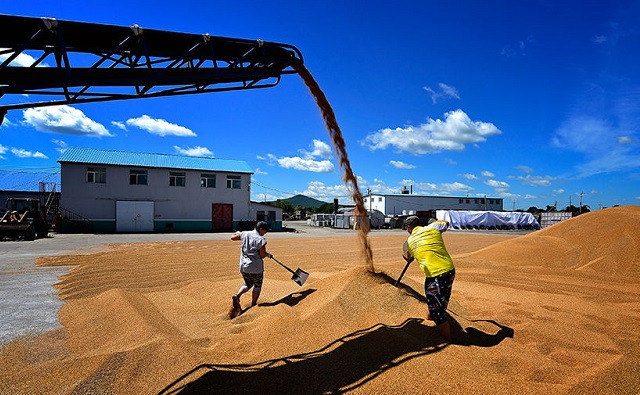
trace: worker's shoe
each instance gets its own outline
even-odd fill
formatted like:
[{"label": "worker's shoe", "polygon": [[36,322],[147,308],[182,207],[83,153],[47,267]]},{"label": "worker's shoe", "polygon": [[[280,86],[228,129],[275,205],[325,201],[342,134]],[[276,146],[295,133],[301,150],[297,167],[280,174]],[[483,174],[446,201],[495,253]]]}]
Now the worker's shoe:
[{"label": "worker's shoe", "polygon": [[241,306],[239,301],[239,297],[237,295],[233,295],[232,298],[233,308],[237,310],[241,310]]}]

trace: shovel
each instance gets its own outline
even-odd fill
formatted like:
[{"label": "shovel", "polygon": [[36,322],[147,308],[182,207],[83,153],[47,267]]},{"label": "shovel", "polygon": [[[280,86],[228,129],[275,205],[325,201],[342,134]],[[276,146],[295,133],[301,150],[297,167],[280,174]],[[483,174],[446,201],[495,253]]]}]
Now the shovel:
[{"label": "shovel", "polygon": [[300,286],[302,286],[305,282],[309,276],[309,273],[299,268],[295,271],[294,271],[279,261],[271,255],[270,258],[277,262],[279,264],[287,270],[293,274],[292,279],[295,282]]},{"label": "shovel", "polygon": [[413,256],[407,263],[394,285],[396,288],[399,285],[402,278],[407,270],[409,266],[413,261],[413,259],[414,261]]}]

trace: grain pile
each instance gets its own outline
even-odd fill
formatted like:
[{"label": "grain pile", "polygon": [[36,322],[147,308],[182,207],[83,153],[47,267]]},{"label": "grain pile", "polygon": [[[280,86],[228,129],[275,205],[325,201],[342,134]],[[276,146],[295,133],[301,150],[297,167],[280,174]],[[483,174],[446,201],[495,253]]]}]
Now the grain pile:
[{"label": "grain pile", "polygon": [[[237,273],[238,244],[230,241],[175,242],[120,245],[90,256],[69,256],[41,259],[39,265],[74,264],[74,268],[57,285],[64,305],[59,314],[63,329],[8,344],[0,354],[0,393],[142,393],[203,392],[226,393],[319,393],[349,391],[357,393],[423,393],[438,392],[475,393],[640,393],[640,332],[640,279],[628,274],[639,264],[637,254],[632,262],[620,263],[616,250],[593,248],[609,258],[611,272],[603,277],[591,270],[546,263],[546,251],[524,250],[525,258],[511,249],[537,243],[537,237],[565,239],[573,245],[591,251],[589,235],[602,223],[615,219],[618,234],[634,247],[640,239],[637,222],[622,223],[619,216],[638,215],[637,206],[596,212],[523,237],[447,232],[444,238],[458,270],[450,308],[453,335],[458,344],[444,344],[426,315],[420,270],[411,266],[400,289],[391,284],[404,266],[399,254],[405,236],[377,236],[370,238],[378,274],[370,273],[357,258],[358,244],[354,237],[269,239],[268,250],[289,265],[306,269],[312,274],[303,288],[291,282],[289,273],[268,261],[261,303],[232,321],[225,316],[232,296],[242,281]],[[556,250],[556,258],[597,259],[588,253],[578,253],[558,242],[543,247]],[[617,275],[614,265],[620,265],[624,276]],[[514,264],[497,258],[508,255]]]}]

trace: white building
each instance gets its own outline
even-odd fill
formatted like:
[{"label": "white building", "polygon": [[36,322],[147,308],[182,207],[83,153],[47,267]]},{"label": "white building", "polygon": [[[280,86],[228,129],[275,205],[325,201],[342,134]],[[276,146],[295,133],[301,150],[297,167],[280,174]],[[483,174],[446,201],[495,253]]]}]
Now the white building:
[{"label": "white building", "polygon": [[[250,199],[250,186],[252,170],[245,161],[224,159],[77,148],[70,148],[60,157],[62,190],[60,204],[62,215],[67,218],[63,223],[63,231],[78,231],[81,226],[85,231],[100,232],[205,231],[238,229],[240,225],[256,221],[260,209],[252,209]],[[272,230],[281,229],[281,211],[278,217],[276,208],[270,208],[277,213],[261,214],[273,216]]]},{"label": "white building", "polygon": [[503,210],[503,198],[468,196],[461,197],[449,196],[435,196],[411,194],[379,194],[373,193],[364,197],[365,208],[368,210],[378,210],[385,214],[385,216],[395,216],[415,214],[420,211],[441,210],[466,210],[489,211],[499,211]]}]

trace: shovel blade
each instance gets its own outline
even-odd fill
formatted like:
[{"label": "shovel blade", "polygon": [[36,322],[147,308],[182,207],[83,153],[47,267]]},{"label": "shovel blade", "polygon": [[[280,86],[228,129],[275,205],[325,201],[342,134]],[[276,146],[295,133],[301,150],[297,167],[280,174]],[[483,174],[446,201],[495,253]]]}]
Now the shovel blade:
[{"label": "shovel blade", "polygon": [[300,286],[302,286],[306,281],[309,276],[309,273],[299,268],[295,271],[295,272],[292,277],[292,280],[298,284]]}]

